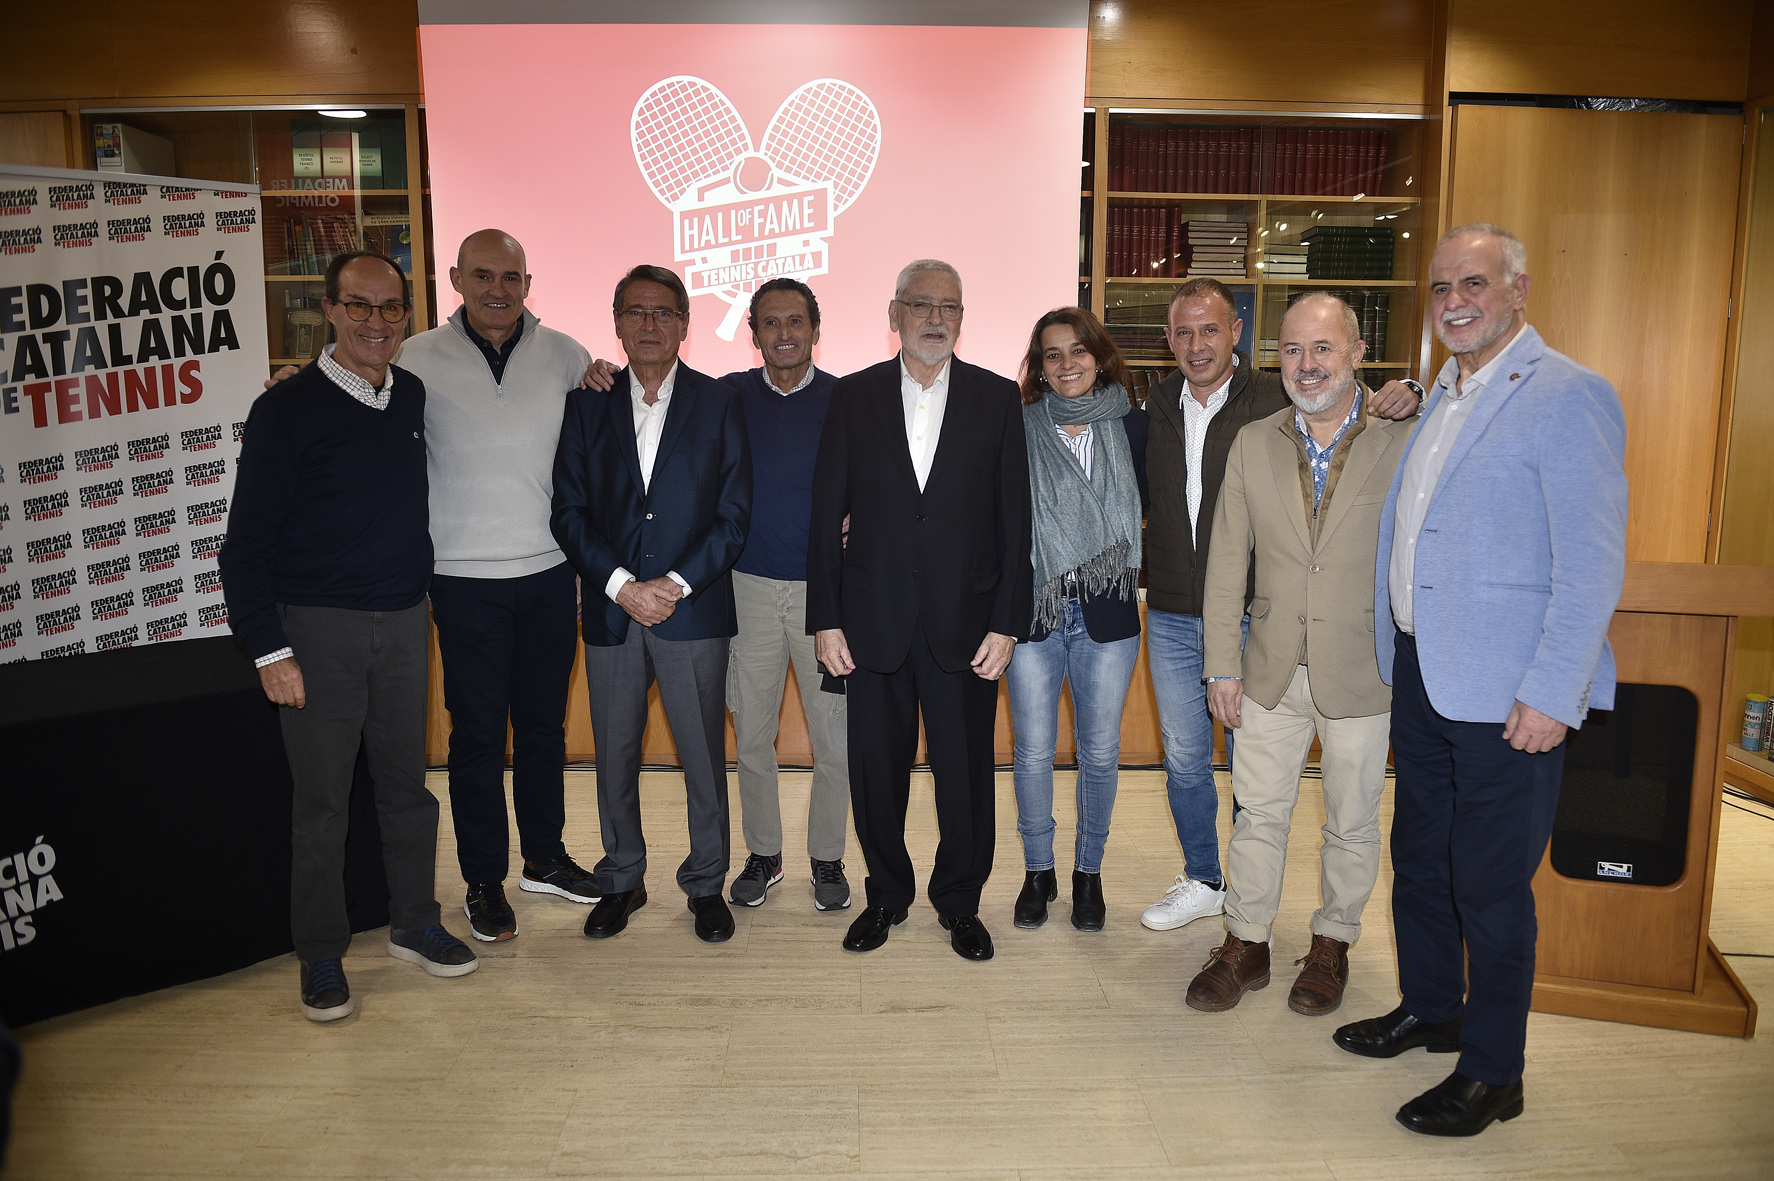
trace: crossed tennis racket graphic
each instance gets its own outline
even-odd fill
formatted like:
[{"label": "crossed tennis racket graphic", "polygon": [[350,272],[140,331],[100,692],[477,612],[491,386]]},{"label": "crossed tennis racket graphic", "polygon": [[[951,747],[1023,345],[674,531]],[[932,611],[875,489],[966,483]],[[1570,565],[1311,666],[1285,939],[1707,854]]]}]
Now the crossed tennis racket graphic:
[{"label": "crossed tennis racket graphic", "polygon": [[879,156],[881,127],[876,105],[857,87],[838,79],[820,78],[800,86],[779,105],[756,151],[747,125],[729,99],[709,81],[680,74],[654,83],[635,103],[630,138],[638,167],[657,198],[673,213],[675,259],[686,264],[685,282],[692,295],[715,294],[730,305],[716,333],[722,340],[734,340],[740,316],[759,283],[780,276],[800,278],[827,273],[833,221],[865,189]]}]

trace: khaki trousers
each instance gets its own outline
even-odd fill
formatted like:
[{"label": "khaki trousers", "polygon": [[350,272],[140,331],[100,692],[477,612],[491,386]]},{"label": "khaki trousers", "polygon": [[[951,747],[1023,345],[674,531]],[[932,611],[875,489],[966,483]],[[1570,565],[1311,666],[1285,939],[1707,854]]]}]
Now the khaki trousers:
[{"label": "khaki trousers", "polygon": [[845,695],[823,692],[813,636],[806,634],[806,582],[763,578],[734,571],[732,577],[738,630],[730,645],[726,701],[734,716],[737,747],[737,773],[745,839],[749,852],[768,857],[783,852],[776,743],[786,675],[791,659],[806,715],[814,762],[807,822],[807,850],[813,859],[833,861],[843,859],[850,797]]},{"label": "khaki trousers", "polygon": [[1298,798],[1299,781],[1315,734],[1320,740],[1323,795],[1326,814],[1321,853],[1322,904],[1311,919],[1312,932],[1352,944],[1359,940],[1361,914],[1376,882],[1381,852],[1378,811],[1383,788],[1390,730],[1390,713],[1343,719],[1326,718],[1312,702],[1307,667],[1301,665],[1274,710],[1265,709],[1247,695],[1243,700],[1232,783],[1239,810],[1234,820],[1226,871],[1226,925],[1228,932],[1245,941],[1269,942],[1281,895],[1291,817]]}]

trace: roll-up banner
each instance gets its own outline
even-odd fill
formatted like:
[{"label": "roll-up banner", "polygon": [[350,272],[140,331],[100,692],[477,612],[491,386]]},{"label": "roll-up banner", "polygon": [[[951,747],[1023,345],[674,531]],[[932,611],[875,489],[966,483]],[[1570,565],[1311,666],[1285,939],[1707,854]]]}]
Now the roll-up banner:
[{"label": "roll-up banner", "polygon": [[[753,291],[771,277],[799,278],[815,291],[823,318],[816,364],[839,375],[890,357],[898,346],[886,316],[900,267],[931,256],[955,264],[963,278],[965,311],[959,356],[1013,376],[1039,314],[1078,299],[1078,231],[1088,6],[1086,0],[658,0],[641,6],[604,0],[420,0],[420,38],[439,270],[465,235],[488,226],[512,232],[527,250],[533,310],[601,356],[620,359],[610,308],[616,280],[636,263],[662,264],[680,273],[692,297],[685,362],[715,375],[760,364],[743,317]],[[441,312],[458,302],[440,280]]]},{"label": "roll-up banner", "polygon": [[0,662],[64,656],[229,632],[217,563],[246,412],[262,384],[267,352],[258,187],[126,174],[0,166]]}]

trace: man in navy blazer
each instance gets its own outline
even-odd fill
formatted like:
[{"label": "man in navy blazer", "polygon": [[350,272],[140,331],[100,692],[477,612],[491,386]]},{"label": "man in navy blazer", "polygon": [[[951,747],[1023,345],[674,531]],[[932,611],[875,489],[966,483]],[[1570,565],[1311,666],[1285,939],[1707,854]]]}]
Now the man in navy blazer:
[{"label": "man in navy blazer", "polygon": [[1531,882],[1547,847],[1556,811],[1567,731],[1580,726],[1589,707],[1612,708],[1616,675],[1606,633],[1623,584],[1627,509],[1623,407],[1608,381],[1548,347],[1524,318],[1530,283],[1521,239],[1494,224],[1476,223],[1449,230],[1433,253],[1430,275],[1434,332],[1450,352],[1393,482],[1381,516],[1374,602],[1377,659],[1394,692],[1391,734],[1396,772],[1393,905],[1403,1003],[1393,1013],[1338,1029],[1336,1043],[1353,1053],[1388,1058],[1415,1046],[1461,1054],[1453,1075],[1397,1112],[1405,1127],[1432,1135],[1471,1135],[1523,1111],[1522,1075],[1537,933]]},{"label": "man in navy blazer", "polygon": [[730,638],[737,632],[730,571],[744,546],[751,510],[751,460],[737,392],[678,362],[688,323],[688,296],[678,276],[667,268],[639,265],[618,282],[613,306],[615,325],[629,363],[608,392],[579,388],[568,397],[554,469],[551,530],[582,578],[582,625],[597,764],[597,791],[605,855],[594,869],[602,897],[584,925],[588,938],[615,936],[647,898],[638,780],[649,689],[656,679],[684,772],[691,849],[677,872],[700,938],[715,943],[731,937],[734,920],[721,896],[729,863],[730,829],[726,779],[724,688]]}]

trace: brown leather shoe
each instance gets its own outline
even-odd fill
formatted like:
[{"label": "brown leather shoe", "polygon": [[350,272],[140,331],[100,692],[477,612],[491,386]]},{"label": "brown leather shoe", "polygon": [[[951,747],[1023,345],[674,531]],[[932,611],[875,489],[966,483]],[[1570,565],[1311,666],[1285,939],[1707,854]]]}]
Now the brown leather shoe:
[{"label": "brown leather shoe", "polygon": [[1246,991],[1261,989],[1270,983],[1270,948],[1268,944],[1246,942],[1228,933],[1225,943],[1212,951],[1207,963],[1190,984],[1185,1002],[1194,1009],[1205,1012],[1223,1012],[1234,1008]]},{"label": "brown leather shoe", "polygon": [[1301,1015],[1320,1016],[1333,1012],[1341,1005],[1348,977],[1348,943],[1314,934],[1309,952],[1295,963],[1305,965],[1290,991],[1288,1007]]}]

